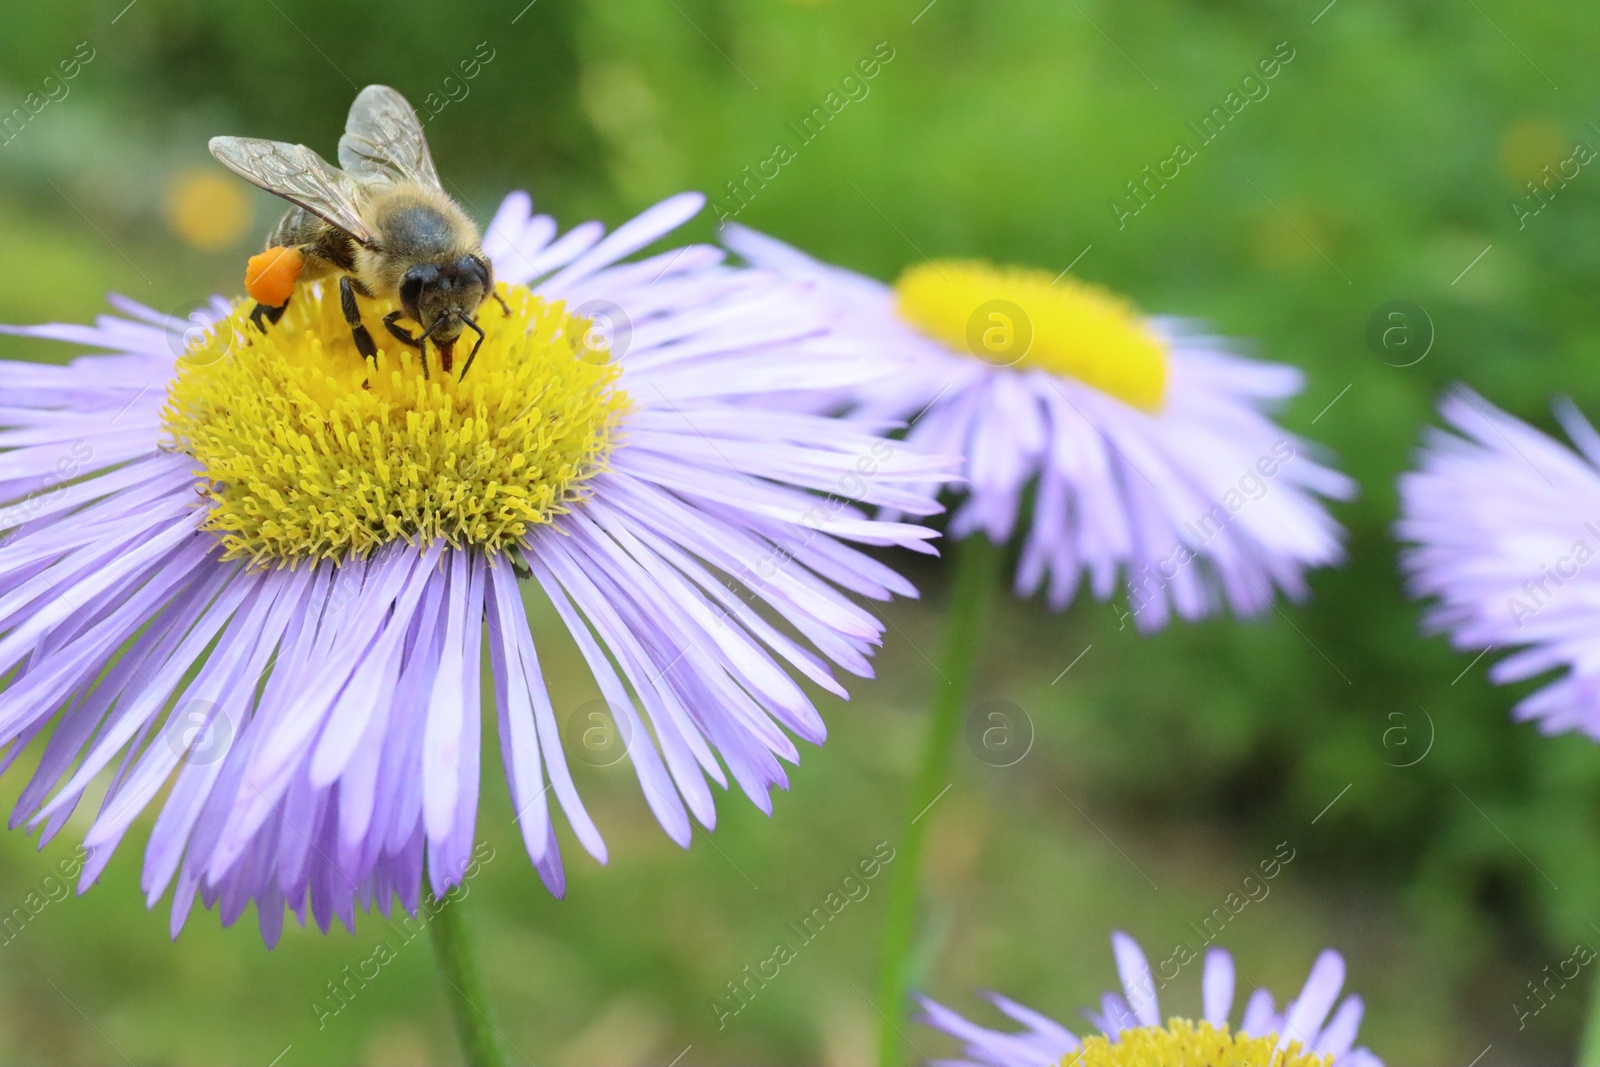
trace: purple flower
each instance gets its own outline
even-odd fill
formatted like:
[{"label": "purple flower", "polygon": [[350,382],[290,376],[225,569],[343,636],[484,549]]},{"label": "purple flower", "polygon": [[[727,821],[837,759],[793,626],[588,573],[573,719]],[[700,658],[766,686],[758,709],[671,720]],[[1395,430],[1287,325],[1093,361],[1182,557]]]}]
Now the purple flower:
[{"label": "purple flower", "polygon": [[1001,1032],[976,1025],[950,1009],[925,998],[923,1022],[962,1040],[967,1059],[948,1062],[969,1067],[1050,1067],[1063,1063],[1097,1067],[1122,1067],[1158,1063],[1166,1067],[1204,1067],[1216,1063],[1270,1063],[1275,1067],[1382,1067],[1381,1061],[1365,1048],[1353,1048],[1364,1009],[1361,997],[1351,994],[1336,1006],[1345,976],[1344,960],[1335,950],[1324,950],[1317,958],[1299,995],[1279,1012],[1269,991],[1259,988],[1250,997],[1237,1030],[1229,1029],[1235,990],[1235,966],[1230,954],[1219,948],[1208,949],[1204,957],[1201,1021],[1173,1017],[1163,1024],[1157,997],[1158,983],[1141,949],[1128,934],[1117,932],[1111,938],[1123,990],[1103,995],[1100,1012],[1083,1012],[1099,1033],[1083,1038],[1049,1018],[995,993],[988,996],[1001,1012],[1026,1028],[1019,1032]]},{"label": "purple flower", "polygon": [[480,775],[480,670],[487,653],[505,771],[525,846],[551,893],[565,888],[553,809],[559,808],[585,850],[604,863],[607,851],[573,784],[565,750],[591,723],[567,734],[546,690],[519,574],[550,604],[594,675],[653,814],[680,846],[717,818],[711,785],[735,783],[764,812],[798,754],[791,736],[820,744],[826,728],[796,677],[843,697],[834,667],[865,677],[883,625],[850,598],[915,594],[910,584],[851,544],[930,549],[926,528],[873,518],[861,506],[930,515],[939,467],[852,424],[801,413],[754,413],[749,398],[773,390],[847,387],[863,370],[833,350],[830,326],[804,284],[722,264],[720,250],[699,245],[623,263],[698,212],[701,196],[672,197],[609,234],[592,222],[564,234],[520,192],[506,199],[485,238],[508,310],[486,302],[480,319],[488,336],[467,375],[421,374],[414,351],[388,342],[376,309],[364,309],[385,349],[371,364],[356,353],[333,286],[301,286],[282,321],[258,332],[241,306],[216,298],[198,326],[113,297],[124,317],[10,330],[94,350],[63,365],[0,363],[0,530],[1,740],[9,762],[39,737],[39,760],[11,821],[54,836],[106,770],[111,784],[88,832],[83,887],[94,881],[137,816],[171,784],[148,841],[142,884],[152,906],[174,884],[174,935],[198,897],[231,925],[254,900],[265,940],[278,939],[285,913],[353,926],[355,907],[416,911],[423,879],[442,895],[472,864]]},{"label": "purple flower", "polygon": [[1557,402],[1554,412],[1578,451],[1494,407],[1472,391],[1460,387],[1439,405],[1443,418],[1456,432],[1430,430],[1415,469],[1400,478],[1401,515],[1396,536],[1413,545],[1401,554],[1412,595],[1437,599],[1425,622],[1431,630],[1447,632],[1454,646],[1464,651],[1525,647],[1494,666],[1489,677],[1496,683],[1518,682],[1564,666],[1568,672],[1520,702],[1512,714],[1521,721],[1534,720],[1548,733],[1577,729],[1600,740],[1600,666],[1594,634],[1600,613],[1600,493],[1600,437],[1571,401]]},{"label": "purple flower", "polygon": [[894,287],[816,261],[779,241],[731,226],[725,242],[751,262],[815,284],[849,321],[840,333],[866,365],[893,363],[894,374],[864,387],[806,396],[887,424],[914,419],[906,442],[929,454],[965,456],[966,499],[950,521],[952,537],[981,532],[998,543],[1008,540],[1031,509],[1014,586],[1020,596],[1044,589],[1051,608],[1065,608],[1086,576],[1093,596],[1106,600],[1122,580],[1139,627],[1158,630],[1173,613],[1192,621],[1227,606],[1243,617],[1267,611],[1278,588],[1294,598],[1305,594],[1304,570],[1342,560],[1341,531],[1317,497],[1348,498],[1355,485],[1313,458],[1311,445],[1274,423],[1263,410],[1298,393],[1304,376],[1295,368],[1243,359],[1191,322],[1144,316],[1110,292],[1046,272],[951,261],[931,262],[909,269]]}]

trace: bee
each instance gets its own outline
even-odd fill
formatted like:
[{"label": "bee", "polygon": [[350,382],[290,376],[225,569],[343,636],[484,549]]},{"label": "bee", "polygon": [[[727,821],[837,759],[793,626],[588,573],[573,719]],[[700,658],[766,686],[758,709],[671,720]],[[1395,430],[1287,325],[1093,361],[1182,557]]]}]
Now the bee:
[{"label": "bee", "polygon": [[[419,351],[424,375],[428,376],[427,342],[435,343],[444,373],[451,372],[455,342],[469,328],[478,336],[460,372],[463,379],[486,335],[473,316],[490,295],[507,307],[494,289],[492,266],[482,250],[478,227],[442,188],[416,113],[400,93],[383,85],[370,85],[356,96],[337,150],[342,169],[331,166],[307,146],[253,138],[215,137],[208,143],[212,155],[232,172],[293,205],[271,231],[266,252],[251,259],[246,288],[257,302],[249,317],[259,330],[282,318],[295,282],[338,275],[342,311],[358,351],[376,364],[377,347],[361,318],[357,297],[397,302],[400,308],[385,316],[382,323],[395,338]],[[402,317],[417,325],[416,333],[398,323]]]}]

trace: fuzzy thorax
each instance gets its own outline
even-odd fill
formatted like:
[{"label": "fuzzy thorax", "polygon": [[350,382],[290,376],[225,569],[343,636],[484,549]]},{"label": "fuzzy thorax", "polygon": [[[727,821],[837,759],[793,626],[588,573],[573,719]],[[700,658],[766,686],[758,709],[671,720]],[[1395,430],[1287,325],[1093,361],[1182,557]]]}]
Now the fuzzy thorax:
[{"label": "fuzzy thorax", "polygon": [[1032,368],[1079,380],[1146,412],[1159,412],[1163,406],[1167,375],[1166,346],[1131,304],[1106,290],[1036,269],[996,266],[976,261],[938,261],[909,268],[896,284],[898,311],[903,319],[938,341],[997,366]]},{"label": "fuzzy thorax", "polygon": [[258,333],[242,303],[181,358],[162,418],[173,448],[193,457],[210,510],[203,527],[219,535],[227,556],[274,566],[364,556],[393,541],[473,546],[501,553],[580,499],[588,480],[604,468],[629,399],[617,384],[619,369],[591,340],[591,323],[517,285],[497,287],[511,313],[489,299],[476,317],[487,334],[465,380],[456,380],[474,336],[469,331],[456,350],[455,374],[443,373],[436,349],[429,345],[430,378],[425,378],[418,352],[390,337],[380,321],[393,308],[381,302],[363,302],[363,320],[380,346],[375,366],[357,352],[334,285],[301,285],[280,322]]},{"label": "fuzzy thorax", "polygon": [[1279,1050],[1277,1035],[1252,1037],[1231,1032],[1226,1026],[1218,1027],[1174,1017],[1166,1027],[1144,1027],[1122,1031],[1114,1042],[1101,1034],[1086,1039],[1080,1049],[1064,1057],[1061,1064],[1073,1067],[1331,1067],[1334,1057],[1306,1051],[1300,1043],[1292,1041]]}]

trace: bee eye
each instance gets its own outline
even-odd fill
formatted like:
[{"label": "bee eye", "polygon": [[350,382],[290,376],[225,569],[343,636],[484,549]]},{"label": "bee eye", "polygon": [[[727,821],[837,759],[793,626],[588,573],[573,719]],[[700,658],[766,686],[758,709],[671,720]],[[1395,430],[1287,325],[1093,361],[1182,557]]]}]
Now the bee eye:
[{"label": "bee eye", "polygon": [[414,268],[405,275],[399,288],[399,296],[402,307],[414,313],[418,307],[422,288],[437,272],[431,268]]},{"label": "bee eye", "polygon": [[476,256],[468,255],[459,258],[455,264],[456,271],[462,276],[468,278],[475,278],[487,286],[489,276],[487,268],[484,262]]}]

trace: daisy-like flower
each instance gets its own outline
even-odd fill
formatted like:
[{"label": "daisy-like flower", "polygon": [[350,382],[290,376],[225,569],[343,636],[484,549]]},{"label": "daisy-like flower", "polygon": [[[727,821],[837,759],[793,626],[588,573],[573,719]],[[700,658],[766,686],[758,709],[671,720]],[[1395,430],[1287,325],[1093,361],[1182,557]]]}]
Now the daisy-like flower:
[{"label": "daisy-like flower", "polygon": [[1364,1007],[1361,997],[1351,994],[1338,1003],[1346,968],[1339,953],[1327,949],[1318,956],[1299,995],[1279,1011],[1270,992],[1259,988],[1249,998],[1237,1029],[1231,1027],[1236,968],[1230,954],[1219,948],[1208,949],[1204,957],[1201,1019],[1174,1016],[1163,1023],[1157,997],[1159,982],[1135,940],[1119,931],[1111,937],[1122,990],[1104,995],[1099,1011],[1082,1013],[1099,1032],[1081,1038],[1067,1027],[1000,995],[988,994],[997,1009],[1026,1029],[1010,1033],[983,1028],[948,1008],[923,998],[924,1022],[963,1041],[966,1060],[944,1062],[965,1067],[1217,1067],[1382,1067],[1381,1061],[1367,1049],[1354,1047]]},{"label": "daisy-like flower", "polygon": [[931,261],[908,269],[893,287],[817,261],[780,242],[736,226],[727,228],[723,241],[752,264],[813,285],[842,315],[838,342],[868,367],[896,360],[895,374],[858,387],[791,397],[796,409],[848,411],[868,424],[910,424],[905,443],[927,454],[961,456],[965,498],[949,520],[948,535],[966,540],[957,555],[941,678],[899,845],[905,857],[891,874],[878,991],[880,1061],[895,1062],[899,1057],[925,812],[948,777],[949,745],[959,732],[987,599],[999,562],[990,544],[1005,544],[1025,525],[1014,588],[1023,597],[1043,590],[1050,608],[1064,609],[1083,585],[1100,601],[1125,588],[1132,621],[1142,632],[1162,629],[1174,615],[1192,621],[1228,608],[1241,617],[1266,612],[1280,591],[1295,599],[1306,594],[1306,570],[1342,560],[1342,533],[1320,499],[1352,496],[1355,484],[1316,459],[1311,445],[1273,422],[1266,409],[1299,393],[1304,377],[1295,368],[1246,360],[1190,322],[1143,316],[1126,301],[1102,289],[1047,272],[964,261]]},{"label": "daisy-like flower", "polygon": [[1428,628],[1448,633],[1455,647],[1464,651],[1524,648],[1493,666],[1489,678],[1501,684],[1525,680],[1564,667],[1567,673],[1518,703],[1512,714],[1521,721],[1534,720],[1547,733],[1576,730],[1600,740],[1600,661],[1596,660],[1594,634],[1600,619],[1600,468],[1600,436],[1571,401],[1557,401],[1553,410],[1577,450],[1500,410],[1464,387],[1443,399],[1440,413],[1454,432],[1431,429],[1413,470],[1400,478],[1401,517],[1396,526],[1398,539],[1413,545],[1401,554],[1411,594],[1437,600],[1427,617]]},{"label": "daisy-like flower", "polygon": [[851,319],[845,331],[866,363],[891,355],[908,357],[909,367],[868,387],[825,399],[887,421],[915,419],[906,441],[928,454],[965,456],[965,501],[949,522],[951,537],[982,533],[999,544],[1009,540],[1034,497],[1014,587],[1020,596],[1045,589],[1051,608],[1066,607],[1086,573],[1093,596],[1108,599],[1122,574],[1135,622],[1144,630],[1160,629],[1173,613],[1190,621],[1227,606],[1243,617],[1267,611],[1276,590],[1303,596],[1305,569],[1342,560],[1341,532],[1317,497],[1347,498],[1353,482],[1315,460],[1312,446],[1271,421],[1263,409],[1298,394],[1304,377],[1295,368],[1243,359],[1190,322],[1144,316],[1110,292],[1044,271],[940,260],[909,268],[894,287],[815,261],[787,245],[745,229],[731,227],[725,242],[750,262],[814,282]]},{"label": "daisy-like flower", "polygon": [[480,670],[487,654],[505,772],[527,852],[552,893],[565,886],[553,811],[558,806],[583,848],[603,863],[607,852],[570,776],[559,714],[546,692],[519,576],[546,596],[599,684],[652,811],[672,839],[687,847],[693,822],[715,825],[712,783],[734,782],[764,812],[797,752],[792,736],[820,744],[825,726],[797,678],[843,697],[833,666],[864,677],[883,627],[850,596],[915,595],[904,579],[851,544],[930,550],[927,528],[874,518],[857,505],[929,515],[938,466],[850,424],[802,413],[752,414],[750,395],[860,379],[860,369],[832,351],[827,323],[802,284],[723,264],[720,250],[696,245],[634,263],[621,260],[674,230],[702,207],[699,195],[673,197],[609,234],[592,222],[557,238],[557,225],[517,193],[502,205],[485,238],[504,302],[483,305],[484,340],[468,375],[424,374],[413,349],[386,341],[373,363],[356,352],[334,285],[302,284],[281,321],[258,332],[243,305],[216,298],[200,323],[174,320],[125,300],[95,324],[12,329],[91,350],[64,366],[0,362],[0,530],[0,739],[8,763],[38,738],[37,766],[11,821],[55,835],[106,770],[115,768],[88,833],[84,887],[96,879],[137,816],[170,785],[150,835],[141,884],[152,906],[172,886],[174,935],[198,897],[231,925],[254,900],[266,941],[278,939],[285,913],[353,926],[356,906],[416,910],[423,882],[442,895],[471,865],[480,781]]}]

